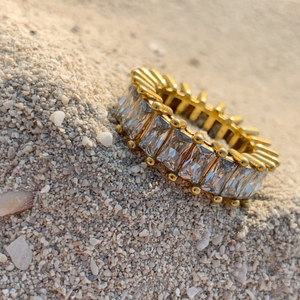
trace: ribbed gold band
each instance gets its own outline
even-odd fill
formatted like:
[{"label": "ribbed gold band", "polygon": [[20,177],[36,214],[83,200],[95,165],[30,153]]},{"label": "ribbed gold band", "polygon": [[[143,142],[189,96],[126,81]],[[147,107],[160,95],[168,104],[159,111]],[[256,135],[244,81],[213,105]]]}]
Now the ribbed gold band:
[{"label": "ribbed gold band", "polygon": [[[193,183],[191,190],[194,194],[199,194],[202,189],[212,194],[215,202],[222,202],[222,196],[229,198],[232,206],[237,206],[239,202],[238,195],[245,198],[249,197],[251,193],[242,192],[241,189],[250,189],[248,181],[256,177],[252,170],[259,172],[274,171],[280,164],[278,158],[279,154],[274,150],[270,148],[271,142],[267,139],[258,137],[259,131],[255,127],[240,126],[243,120],[241,116],[229,116],[224,113],[225,105],[221,103],[215,107],[208,103],[206,93],[202,91],[198,97],[192,95],[189,85],[183,81],[179,87],[170,74],[162,75],[154,69],[149,70],[143,67],[131,71],[131,94],[124,97],[116,115],[121,124],[117,126],[117,132],[122,132],[129,136],[128,146],[132,149],[140,146],[149,156],[146,161],[148,165],[153,165],[157,159],[164,164],[171,172],[167,177],[173,182],[179,176]],[[169,132],[155,153],[147,151],[144,142],[150,133],[149,127],[156,125],[154,119],[156,115],[161,115],[161,120],[170,126]],[[194,178],[199,173],[191,174],[195,168],[195,164],[183,172],[182,168],[189,164],[196,163],[195,159],[200,159],[194,148],[198,145],[204,145],[199,151],[207,151],[211,148],[214,153],[215,157],[197,182]],[[218,170],[228,173],[225,182],[223,173],[222,187],[210,188],[210,183],[205,176],[215,176]],[[162,153],[169,143],[169,151],[178,151],[178,164],[173,169],[172,161]],[[205,139],[201,131],[194,133],[188,129],[188,122],[207,132],[210,137],[216,141],[211,143]],[[186,136],[171,140],[176,131],[176,135],[183,134]],[[217,140],[222,140],[228,144],[230,150]],[[249,199],[241,199],[245,205],[249,204]],[[153,131],[157,136],[159,141],[160,131]],[[232,192],[232,185],[237,187],[237,192]],[[218,183],[219,178],[213,179],[214,185]],[[140,127],[131,120],[136,119]],[[229,162],[233,162],[233,167],[229,166]],[[132,96],[133,87],[136,94]],[[151,142],[158,142],[152,138]],[[181,145],[188,144],[185,148]],[[129,133],[134,130],[135,134]],[[179,156],[184,152],[183,157]],[[245,175],[248,171],[249,175]]]}]

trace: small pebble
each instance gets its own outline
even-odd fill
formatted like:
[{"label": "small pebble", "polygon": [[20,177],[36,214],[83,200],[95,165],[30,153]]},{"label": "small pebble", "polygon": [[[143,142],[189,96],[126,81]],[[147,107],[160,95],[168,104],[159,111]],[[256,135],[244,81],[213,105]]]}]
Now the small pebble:
[{"label": "small pebble", "polygon": [[203,239],[198,242],[196,247],[197,247],[198,250],[201,251],[206,248],[209,244],[210,240],[210,232],[206,233],[206,234]]},{"label": "small pebble", "polygon": [[97,274],[98,276],[99,271],[98,267],[96,263],[93,258],[91,258],[90,265],[92,273],[92,274],[96,276]]},{"label": "small pebble", "polygon": [[8,271],[12,271],[15,267],[13,264],[9,264],[5,269]]},{"label": "small pebble", "polygon": [[103,273],[104,276],[109,277],[111,276],[111,271],[108,269],[106,269]]},{"label": "small pebble", "polygon": [[149,231],[146,229],[143,230],[143,231],[139,233],[140,238],[141,237],[144,237],[149,236]]},{"label": "small pebble", "polygon": [[147,201],[146,203],[146,207],[149,208],[153,206],[154,202],[155,201]]},{"label": "small pebble", "polygon": [[248,233],[248,227],[246,226],[244,226],[241,231],[238,232],[237,235],[238,238],[241,239],[245,238],[245,237]]},{"label": "small pebble", "polygon": [[21,235],[8,246],[6,247],[6,251],[8,252],[11,257],[14,264],[17,268],[21,270],[25,270],[28,268],[32,261],[32,252],[23,235]]},{"label": "small pebble", "polygon": [[89,240],[89,243],[94,246],[100,243],[101,241],[95,238],[91,237]]},{"label": "small pebble", "polygon": [[223,236],[222,235],[219,235],[215,236],[213,239],[212,237],[212,242],[214,245],[218,245],[222,242]]},{"label": "small pebble", "polygon": [[51,187],[49,186],[51,185],[46,185],[41,189],[40,193],[45,194],[47,194],[49,191]]},{"label": "small pebble", "polygon": [[51,114],[50,119],[54,124],[54,125],[58,127],[62,126],[63,120],[64,122],[65,114],[63,111],[55,111],[55,112]]},{"label": "small pebble", "polygon": [[7,256],[1,253],[0,254],[0,263],[5,263],[7,260]]},{"label": "small pebble", "polygon": [[88,147],[92,147],[93,146],[93,142],[86,136],[85,135],[82,139],[82,145]]},{"label": "small pebble", "polygon": [[12,100],[11,100],[4,102],[3,105],[5,108],[5,109],[9,110],[8,109],[12,108],[15,102]]},{"label": "small pebble", "polygon": [[67,105],[69,102],[69,98],[67,96],[63,95],[60,97],[61,102],[65,105]]},{"label": "small pebble", "polygon": [[33,147],[31,145],[27,145],[27,147],[26,145],[22,152],[25,154],[29,153],[33,151]]},{"label": "small pebble", "polygon": [[187,289],[187,294],[190,299],[192,299],[196,296],[199,291],[196,287],[192,287]]},{"label": "small pebble", "polygon": [[14,147],[9,147],[7,155],[8,159],[13,160],[15,158],[16,154]]},{"label": "small pebble", "polygon": [[117,204],[114,209],[115,210],[115,214],[117,214],[121,209],[122,211],[122,206],[121,206],[118,204]]},{"label": "small pebble", "polygon": [[113,142],[113,137],[111,133],[109,132],[103,132],[99,134],[98,134],[96,138],[98,142],[100,142],[103,146],[107,147],[111,147]]}]

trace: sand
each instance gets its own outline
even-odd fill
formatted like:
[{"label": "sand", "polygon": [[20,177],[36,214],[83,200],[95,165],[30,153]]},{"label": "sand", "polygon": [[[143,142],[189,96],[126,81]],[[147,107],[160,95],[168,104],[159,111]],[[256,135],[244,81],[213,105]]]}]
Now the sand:
[{"label": "sand", "polygon": [[[31,210],[0,218],[0,299],[97,299],[101,300],[126,299],[284,299],[299,300],[300,276],[300,189],[299,184],[300,148],[300,94],[299,19],[300,7],[298,1],[118,1],[14,1],[2,0],[0,4],[0,192],[24,190],[34,192],[34,206]],[[162,73],[171,73],[177,82],[188,81],[194,94],[207,90],[209,102],[215,105],[222,101],[227,104],[227,114],[244,116],[244,124],[260,128],[261,136],[273,140],[273,147],[281,153],[282,166],[266,179],[262,188],[255,196],[253,205],[248,209],[212,204],[207,195],[192,196],[186,183],[180,180],[175,184],[167,181],[165,169],[146,167],[144,153],[128,151],[124,138],[114,131],[115,121],[112,115],[118,98],[128,84],[130,70],[143,65],[156,68]],[[21,235],[32,250],[32,261],[27,270],[18,270],[5,249]],[[105,132],[113,134],[113,146],[104,147],[96,137]],[[57,111],[65,113],[61,124],[53,122],[51,115]]]}]

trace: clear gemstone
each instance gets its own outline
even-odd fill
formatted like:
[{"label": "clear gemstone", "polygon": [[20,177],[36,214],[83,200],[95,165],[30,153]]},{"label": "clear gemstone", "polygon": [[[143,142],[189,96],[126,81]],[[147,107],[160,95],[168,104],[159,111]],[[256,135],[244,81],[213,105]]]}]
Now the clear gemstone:
[{"label": "clear gemstone", "polygon": [[131,139],[135,139],[138,135],[149,118],[153,111],[150,105],[147,101],[143,99],[143,100],[136,102],[126,117],[123,124],[123,128],[130,138]]},{"label": "clear gemstone", "polygon": [[256,171],[254,169],[238,166],[230,178],[226,183],[222,191],[221,192],[221,196],[225,197],[229,197],[235,199],[246,199],[252,189],[251,179],[253,175]]},{"label": "clear gemstone", "polygon": [[[258,190],[261,186],[262,182],[265,178],[267,176],[268,172],[261,172],[255,171],[255,173],[253,173],[253,177],[251,179],[251,187],[252,189],[247,198],[249,198],[253,196]],[[247,187],[248,192],[251,189]],[[250,186],[250,183],[249,184]]]},{"label": "clear gemstone", "polygon": [[194,183],[198,183],[206,171],[213,161],[215,157],[215,154],[212,149],[206,146],[202,145],[196,145],[187,159],[182,166],[178,174],[178,175],[184,179],[185,179]]},{"label": "clear gemstone", "polygon": [[154,157],[155,157],[158,151],[167,137],[171,128],[171,126],[162,116],[158,115],[156,115],[151,122],[143,135],[143,136],[139,144],[139,145],[149,156]]},{"label": "clear gemstone", "polygon": [[119,107],[116,114],[116,117],[121,123],[125,117],[128,115],[135,103],[139,98],[140,97],[136,89],[133,85],[129,85],[129,86],[125,91],[119,101]]},{"label": "clear gemstone", "polygon": [[160,152],[157,158],[157,160],[161,161],[167,168],[174,172],[177,170],[181,162],[186,155],[191,146],[193,142],[192,138],[182,131],[181,131],[177,129],[172,132],[167,141]]},{"label": "clear gemstone", "polygon": [[126,89],[123,94],[119,100],[118,105],[119,103],[119,107],[121,107],[124,103],[126,99],[127,99],[131,92],[133,88],[133,85],[129,85]]},{"label": "clear gemstone", "polygon": [[233,161],[223,158],[219,157],[214,164],[205,177],[202,183],[201,184],[201,188],[206,191],[216,195],[220,195],[220,193],[224,185],[229,179],[237,167],[237,166]]}]

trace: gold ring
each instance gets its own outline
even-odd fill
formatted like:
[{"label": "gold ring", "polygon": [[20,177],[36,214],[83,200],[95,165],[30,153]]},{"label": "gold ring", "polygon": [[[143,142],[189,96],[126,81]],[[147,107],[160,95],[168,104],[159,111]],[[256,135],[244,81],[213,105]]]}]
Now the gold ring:
[{"label": "gold ring", "polygon": [[[259,131],[253,127],[240,126],[243,120],[241,116],[228,116],[224,113],[225,105],[222,103],[214,107],[206,102],[206,92],[201,92],[198,97],[192,95],[188,83],[182,83],[179,88],[171,75],[162,75],[154,69],[149,70],[143,67],[131,71],[131,83],[119,101],[119,105],[115,117],[121,123],[116,127],[116,131],[128,136],[128,145],[130,149],[142,149],[147,155],[146,163],[150,166],[154,165],[157,161],[163,164],[169,171],[168,180],[175,181],[179,177],[191,183],[191,192],[197,196],[201,190],[210,194],[214,203],[220,203],[225,198],[229,198],[229,202],[233,207],[238,206],[240,202],[248,206],[250,198],[256,193],[267,174],[273,171],[280,165],[278,152],[270,148],[271,142],[267,139],[258,137]],[[187,119],[192,124],[198,126],[200,130],[194,133],[188,129]],[[212,143],[205,139],[202,131],[206,131],[211,139],[215,139]],[[227,143],[228,147],[217,141],[222,139]]]}]

